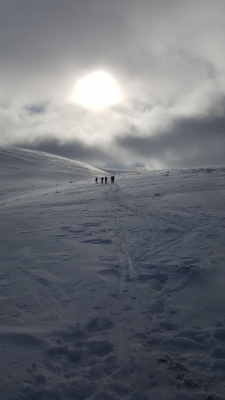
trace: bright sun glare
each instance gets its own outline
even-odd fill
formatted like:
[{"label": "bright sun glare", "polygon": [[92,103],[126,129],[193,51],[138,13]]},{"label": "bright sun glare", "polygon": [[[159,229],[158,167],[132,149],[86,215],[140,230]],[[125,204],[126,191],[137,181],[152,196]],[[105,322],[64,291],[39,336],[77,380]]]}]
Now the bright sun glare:
[{"label": "bright sun glare", "polygon": [[109,75],[104,72],[98,71],[100,72],[95,72],[85,77],[79,81],[75,90],[74,100],[83,106],[93,110],[99,110],[108,106],[118,103],[120,100],[120,92],[119,87],[114,79]]}]

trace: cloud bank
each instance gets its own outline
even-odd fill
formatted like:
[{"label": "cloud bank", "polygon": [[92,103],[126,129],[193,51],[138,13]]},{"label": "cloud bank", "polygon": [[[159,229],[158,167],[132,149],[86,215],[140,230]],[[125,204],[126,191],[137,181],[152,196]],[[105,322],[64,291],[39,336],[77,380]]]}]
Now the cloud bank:
[{"label": "cloud bank", "polygon": [[[225,82],[224,23],[225,3],[221,0],[188,1],[179,0],[163,1],[104,0],[85,0],[81,2],[52,0],[33,2],[26,0],[18,2],[0,0],[1,41],[0,52],[1,65],[0,76],[0,145],[25,147],[62,155],[102,167],[111,165],[129,167],[141,163],[149,168],[225,164],[224,136]],[[104,70],[116,79],[122,91],[122,102],[99,112],[88,110],[72,102],[71,98],[78,80],[87,74],[97,70]]]}]

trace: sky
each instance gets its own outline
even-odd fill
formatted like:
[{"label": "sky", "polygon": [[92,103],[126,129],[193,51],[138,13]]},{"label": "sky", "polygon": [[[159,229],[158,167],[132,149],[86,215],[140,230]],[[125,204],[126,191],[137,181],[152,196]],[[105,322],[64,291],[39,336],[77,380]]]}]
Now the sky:
[{"label": "sky", "polygon": [[[101,167],[128,168],[141,167],[151,169],[225,164],[225,0],[153,0],[37,0],[0,0],[0,146],[14,146],[49,152]],[[115,79],[120,89],[121,97],[120,102],[99,110],[91,110],[73,101],[76,86],[81,79],[95,71],[104,71]]]}]

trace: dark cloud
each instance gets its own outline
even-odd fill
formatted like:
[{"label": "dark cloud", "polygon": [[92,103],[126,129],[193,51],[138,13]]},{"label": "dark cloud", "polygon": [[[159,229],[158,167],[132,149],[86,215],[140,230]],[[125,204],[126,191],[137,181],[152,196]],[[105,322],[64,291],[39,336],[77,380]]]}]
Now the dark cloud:
[{"label": "dark cloud", "polygon": [[89,163],[93,163],[96,165],[101,166],[105,164],[109,160],[110,156],[107,152],[102,151],[100,147],[94,146],[89,146],[78,140],[67,141],[66,143],[61,143],[59,139],[55,138],[49,138],[47,139],[43,139],[42,141],[38,140],[28,144],[26,142],[20,143],[17,147],[30,149],[49,153],[64,157],[70,158],[79,161]]},{"label": "dark cloud", "polygon": [[45,103],[40,103],[36,104],[31,104],[25,107],[25,109],[28,113],[28,114],[32,115],[35,114],[44,113],[46,109],[47,104]]},{"label": "dark cloud", "polygon": [[168,129],[157,133],[149,137],[139,137],[128,134],[122,137],[118,137],[116,140],[117,145],[122,147],[136,156],[143,157],[147,163],[156,160],[163,166],[190,166],[213,165],[225,164],[225,117],[209,118],[185,118],[174,121]]}]

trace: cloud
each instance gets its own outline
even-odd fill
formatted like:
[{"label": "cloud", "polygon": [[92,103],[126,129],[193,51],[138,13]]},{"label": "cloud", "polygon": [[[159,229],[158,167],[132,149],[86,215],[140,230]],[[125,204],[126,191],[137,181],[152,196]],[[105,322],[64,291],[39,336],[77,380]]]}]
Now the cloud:
[{"label": "cloud", "polygon": [[[56,152],[62,151],[72,157],[79,157],[86,161],[94,162],[100,158],[102,165],[109,162],[127,165],[142,163],[161,165],[164,161],[190,164],[197,161],[194,154],[198,145],[199,162],[215,162],[216,154],[212,157],[212,148],[200,144],[206,137],[198,134],[199,141],[194,142],[194,132],[198,128],[207,130],[207,123],[214,130],[207,133],[207,143],[212,143],[215,153],[217,138],[223,144],[223,138],[215,129],[221,129],[216,123],[224,114],[225,78],[225,60],[224,45],[225,29],[224,22],[225,4],[223,0],[201,0],[197,2],[178,0],[141,0],[137,2],[133,0],[84,0],[80,2],[72,0],[41,0],[37,1],[23,0],[17,2],[0,0],[1,45],[0,50],[1,67],[0,74],[0,145],[19,146],[46,148]],[[123,103],[97,113],[84,109],[70,101],[77,81],[87,74],[100,69],[113,75],[122,89]],[[150,142],[155,151],[149,162],[147,147]],[[221,147],[217,149],[219,159],[223,159]],[[191,139],[189,146],[185,131]],[[132,144],[137,143],[137,151]]]},{"label": "cloud", "polygon": [[65,143],[61,143],[59,139],[55,138],[44,139],[35,141],[31,144],[25,143],[27,142],[20,143],[17,147],[25,148],[34,150],[41,151],[81,161],[89,163],[93,163],[100,166],[106,163],[109,159],[109,155],[105,152],[95,146],[87,145],[78,140],[68,141]]},{"label": "cloud", "polygon": [[155,133],[152,137],[138,137],[131,134],[115,139],[118,146],[124,148],[136,157],[142,157],[145,161],[147,165],[156,163],[162,167],[184,166],[185,167],[207,165],[216,165],[225,164],[225,117],[219,117],[215,118],[181,118],[173,122],[168,130]]}]

